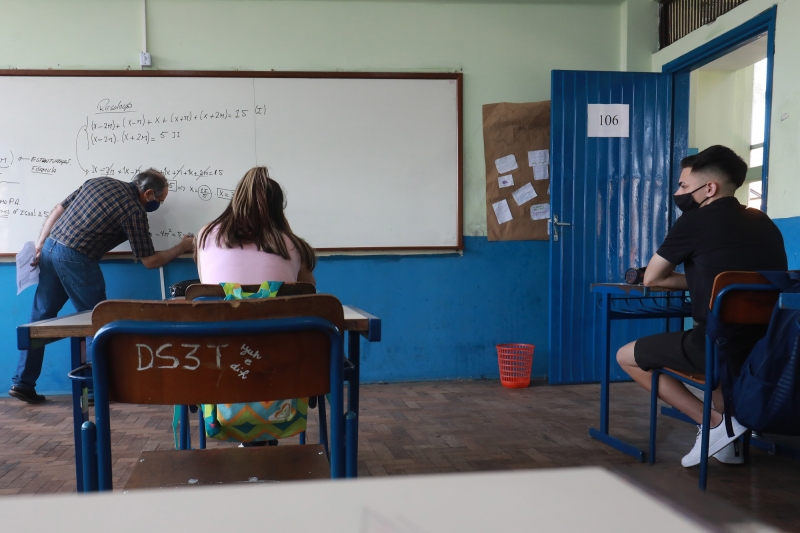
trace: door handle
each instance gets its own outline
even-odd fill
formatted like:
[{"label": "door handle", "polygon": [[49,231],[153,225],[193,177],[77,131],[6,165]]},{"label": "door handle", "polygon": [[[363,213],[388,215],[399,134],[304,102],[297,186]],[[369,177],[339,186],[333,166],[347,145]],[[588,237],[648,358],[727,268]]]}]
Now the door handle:
[{"label": "door handle", "polygon": [[558,221],[558,217],[559,216],[555,215],[553,217],[553,224],[556,226],[571,226],[571,224],[569,223],[560,222]]},{"label": "door handle", "polygon": [[553,241],[559,241],[558,226],[571,226],[571,223],[559,222],[558,220],[558,216],[553,214],[553,221],[552,219],[553,229]]}]

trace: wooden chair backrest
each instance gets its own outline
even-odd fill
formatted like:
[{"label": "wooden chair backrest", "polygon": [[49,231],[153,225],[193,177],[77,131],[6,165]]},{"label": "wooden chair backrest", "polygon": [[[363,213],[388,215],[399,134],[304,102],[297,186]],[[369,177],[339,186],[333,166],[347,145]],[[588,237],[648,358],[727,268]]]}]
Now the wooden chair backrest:
[{"label": "wooden chair backrest", "polygon": [[[225,293],[221,286],[217,284],[195,284],[190,286],[186,289],[185,296],[185,300],[193,300],[199,297],[214,297],[225,298]],[[316,294],[316,290],[315,286],[309,283],[299,282],[294,283],[283,283],[278,292],[277,296],[281,297],[288,296],[310,295]],[[259,291],[259,285],[242,285],[243,291],[253,293]]]},{"label": "wooden chair backrest", "polygon": [[[324,333],[317,331],[241,334],[224,333],[196,336],[170,332],[153,334],[115,334],[109,341],[105,349],[108,370],[109,398],[124,403],[159,404],[241,403],[321,395],[330,391],[330,341]],[[343,331],[344,321],[342,306],[335,297],[328,294],[292,297],[248,300],[191,302],[110,300],[101,303],[93,310],[92,319],[95,332],[104,325],[119,320],[148,321],[172,323],[201,322],[222,322],[308,316],[324,318]]]},{"label": "wooden chair backrest", "polygon": [[[771,291],[735,291],[727,294],[722,300],[723,304],[720,317],[722,322],[732,324],[768,324],[779,295],[781,291],[777,290]],[[765,278],[756,272],[748,272],[733,271],[721,273],[715,277],[709,308],[713,310],[714,303],[717,296],[725,287],[736,284],[747,284],[766,285],[770,284]]]}]

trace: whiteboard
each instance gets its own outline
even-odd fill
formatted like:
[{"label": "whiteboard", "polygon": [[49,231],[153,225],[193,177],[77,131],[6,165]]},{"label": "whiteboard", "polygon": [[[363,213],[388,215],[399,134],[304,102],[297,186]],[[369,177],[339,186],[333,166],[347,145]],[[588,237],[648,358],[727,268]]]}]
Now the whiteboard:
[{"label": "whiteboard", "polygon": [[[138,171],[153,167],[165,173],[171,190],[162,208],[148,216],[156,250],[172,247],[184,233],[193,233],[220,214],[228,204],[237,183],[248,169],[257,165],[267,166],[271,176],[282,185],[288,201],[286,214],[294,232],[321,250],[461,248],[461,74],[385,75],[237,73],[114,73],[38,72],[22,75],[6,72],[0,75],[0,253],[16,253],[25,241],[36,240],[47,212],[89,178],[107,175],[128,182]],[[126,242],[114,251],[130,250]]]}]

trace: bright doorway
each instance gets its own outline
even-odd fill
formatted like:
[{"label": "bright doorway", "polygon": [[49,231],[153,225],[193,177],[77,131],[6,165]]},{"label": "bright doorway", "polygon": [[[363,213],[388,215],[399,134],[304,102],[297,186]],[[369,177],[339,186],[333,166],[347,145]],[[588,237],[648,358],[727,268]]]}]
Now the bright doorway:
[{"label": "bright doorway", "polygon": [[763,164],[766,119],[767,65],[767,33],[763,32],[742,46],[721,57],[690,72],[689,141],[689,154],[716,144],[728,146],[747,162],[749,167],[745,183],[737,192],[736,196],[742,204],[758,209],[762,208]]}]

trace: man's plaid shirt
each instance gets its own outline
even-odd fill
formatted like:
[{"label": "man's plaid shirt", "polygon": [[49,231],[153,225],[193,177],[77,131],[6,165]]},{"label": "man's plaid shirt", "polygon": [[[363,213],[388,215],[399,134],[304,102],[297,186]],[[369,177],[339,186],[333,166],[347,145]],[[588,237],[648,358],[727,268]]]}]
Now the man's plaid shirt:
[{"label": "man's plaid shirt", "polygon": [[65,210],[52,229],[50,237],[92,259],[98,260],[107,252],[129,239],[133,255],[138,258],[152,256],[155,252],[149,229],[147,214],[139,199],[139,193],[135,184],[108,177],[102,177],[88,180],[61,203]]}]

